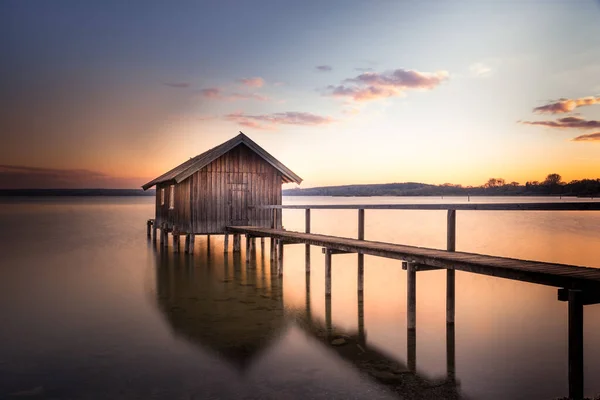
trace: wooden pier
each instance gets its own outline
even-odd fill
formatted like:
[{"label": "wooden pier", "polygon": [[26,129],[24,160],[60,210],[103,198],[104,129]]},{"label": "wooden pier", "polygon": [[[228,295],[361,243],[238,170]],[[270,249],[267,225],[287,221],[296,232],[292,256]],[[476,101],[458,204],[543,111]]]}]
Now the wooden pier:
[{"label": "wooden pier", "polygon": [[[600,211],[600,202],[561,202],[556,203],[404,204],[326,205],[261,205],[250,208],[272,211],[271,227],[229,225],[226,229],[224,252],[228,252],[228,234],[233,234],[233,252],[241,252],[241,235],[246,237],[246,262],[252,255],[256,238],[260,238],[263,250],[265,237],[270,239],[270,258],[272,266],[276,266],[277,274],[283,275],[284,247],[290,244],[305,244],[307,286],[310,278],[310,246],[320,246],[325,256],[325,299],[331,299],[332,259],[335,254],[357,253],[357,290],[361,299],[364,288],[364,255],[403,260],[402,266],[407,272],[407,325],[409,339],[417,326],[416,303],[416,277],[418,272],[445,269],[447,278],[446,293],[446,321],[449,326],[455,324],[455,270],[551,286],[558,287],[557,300],[568,302],[569,322],[569,396],[574,399],[583,398],[583,309],[585,305],[600,303],[600,269],[577,266],[500,257],[456,251],[456,211],[486,210],[491,211]],[[365,209],[390,210],[447,210],[447,244],[444,250],[365,240]],[[348,238],[311,233],[311,209],[357,209],[358,238]],[[305,209],[305,232],[288,231],[282,228],[281,209]],[[167,245],[168,227],[156,227],[153,220],[148,220],[147,235],[156,239],[156,229],[161,228],[160,242],[163,247]],[[185,253],[193,253],[194,235],[187,233]],[[179,241],[174,239],[174,249],[178,251]],[[176,236],[183,233],[171,232]]]}]

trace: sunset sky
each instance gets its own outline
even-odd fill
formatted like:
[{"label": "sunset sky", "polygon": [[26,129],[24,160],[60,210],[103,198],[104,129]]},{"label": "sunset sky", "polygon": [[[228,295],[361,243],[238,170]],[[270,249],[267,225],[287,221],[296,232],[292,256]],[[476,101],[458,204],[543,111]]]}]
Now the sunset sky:
[{"label": "sunset sky", "polygon": [[0,2],[0,187],[137,187],[180,163],[238,134],[241,130],[304,179],[302,187],[356,183],[417,182],[480,185],[492,176],[512,181],[543,180],[548,173],[560,173],[565,180],[600,177],[600,2],[596,0],[503,0],[405,1],[380,0],[284,1],[80,1],[5,1]]}]

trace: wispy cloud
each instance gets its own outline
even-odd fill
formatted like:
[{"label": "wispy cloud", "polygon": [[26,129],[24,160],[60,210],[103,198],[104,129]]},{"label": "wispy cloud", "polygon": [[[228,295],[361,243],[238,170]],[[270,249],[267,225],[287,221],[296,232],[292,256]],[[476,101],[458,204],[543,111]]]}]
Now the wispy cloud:
[{"label": "wispy cloud", "polygon": [[263,78],[259,77],[251,77],[249,78],[242,78],[238,80],[238,82],[245,86],[256,88],[259,88],[263,86],[265,82]]},{"label": "wispy cloud", "polygon": [[568,117],[560,118],[555,121],[518,121],[523,124],[542,126],[554,128],[569,129],[569,128],[576,129],[593,129],[600,128],[600,121],[594,120],[587,120],[583,118],[575,116],[570,116]]},{"label": "wispy cloud", "polygon": [[587,97],[575,99],[565,99],[565,98],[554,101],[542,106],[537,107],[533,109],[534,112],[539,113],[554,114],[567,113],[572,111],[578,107],[592,105],[596,104],[600,104],[600,97],[589,96],[591,97]]},{"label": "wispy cloud", "polygon": [[483,63],[480,62],[469,65],[469,69],[472,75],[479,77],[488,77],[492,75],[493,71],[491,67]]},{"label": "wispy cloud", "polygon": [[254,93],[224,93],[220,88],[216,88],[207,88],[200,90],[200,94],[205,98],[215,100],[230,101],[247,100],[267,101],[271,99],[269,97]]},{"label": "wispy cloud", "polygon": [[0,165],[0,188],[5,189],[39,189],[62,188],[137,188],[148,178],[123,178],[110,176],[99,172],[80,169],[56,169],[9,165]]},{"label": "wispy cloud", "polygon": [[187,82],[167,82],[163,84],[165,85],[174,88],[178,88],[183,89],[191,87],[191,83]]},{"label": "wispy cloud", "polygon": [[372,72],[373,70],[373,68],[367,67],[359,67],[355,68],[356,71],[363,72]]},{"label": "wispy cloud", "polygon": [[320,66],[316,66],[315,69],[322,72],[328,72],[333,70],[332,66],[326,65],[318,65]]},{"label": "wispy cloud", "polygon": [[591,142],[600,142],[600,132],[596,132],[594,133],[581,135],[571,139],[572,141]]},{"label": "wispy cloud", "polygon": [[295,125],[308,126],[323,125],[331,123],[335,121],[333,118],[326,116],[322,116],[306,112],[286,112],[257,115],[253,115],[245,114],[242,112],[237,112],[226,115],[224,118],[229,121],[235,122],[243,126],[259,129],[264,129],[266,130],[273,129],[278,125]]},{"label": "wispy cloud", "polygon": [[449,78],[448,71],[440,71],[433,73],[421,72],[413,70],[398,69],[396,70],[383,73],[369,72],[362,73],[356,77],[344,80],[342,84],[336,86],[332,85],[328,86],[328,94],[337,97],[349,97],[356,101],[368,101],[382,98],[402,96],[408,90],[430,90],[436,87]]}]

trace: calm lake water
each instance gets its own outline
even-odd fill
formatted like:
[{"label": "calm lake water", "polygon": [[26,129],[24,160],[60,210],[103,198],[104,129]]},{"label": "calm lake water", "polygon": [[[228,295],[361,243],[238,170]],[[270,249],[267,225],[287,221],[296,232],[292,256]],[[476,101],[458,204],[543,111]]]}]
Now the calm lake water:
[{"label": "calm lake water", "polygon": [[[456,272],[455,385],[430,384],[446,380],[447,354],[445,311],[445,270],[418,273],[416,349],[407,349],[406,310],[406,274],[399,261],[365,256],[364,324],[359,324],[355,253],[333,256],[333,283],[330,315],[335,332],[351,341],[362,334],[362,346],[382,358],[366,366],[341,347],[330,346],[321,333],[327,317],[324,290],[324,257],[319,248],[312,248],[310,285],[306,285],[304,245],[286,245],[283,279],[271,274],[267,241],[264,258],[259,247],[249,268],[243,255],[223,254],[223,237],[197,238],[194,256],[158,249],[147,240],[145,220],[153,217],[153,198],[63,198],[4,200],[0,211],[0,398],[19,396],[59,399],[125,398],[154,399],[353,399],[417,398],[417,394],[400,395],[365,370],[392,362],[397,370],[406,369],[411,350],[419,379],[429,382],[428,398],[501,399],[552,399],[568,393],[567,342],[567,304],[558,301],[556,288]],[[600,268],[600,212],[457,211],[457,250]],[[446,211],[366,211],[366,239],[445,249]],[[585,394],[600,394],[600,305],[585,306]],[[312,210],[312,232],[351,237],[357,236],[357,211]],[[463,198],[291,198],[283,198],[286,204],[400,203],[465,202]],[[304,230],[304,210],[284,210],[283,223],[288,230]],[[471,202],[566,201],[546,198],[472,198]]]}]

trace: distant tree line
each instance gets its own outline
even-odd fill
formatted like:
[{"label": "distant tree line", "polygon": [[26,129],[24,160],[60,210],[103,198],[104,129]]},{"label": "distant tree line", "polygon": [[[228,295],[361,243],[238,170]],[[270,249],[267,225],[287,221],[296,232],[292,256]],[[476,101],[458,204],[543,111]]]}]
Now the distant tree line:
[{"label": "distant tree line", "polygon": [[441,185],[432,185],[414,182],[381,184],[351,185],[320,187],[303,189],[299,188],[284,190],[283,195],[320,196],[459,196],[538,196],[553,195],[589,197],[600,197],[600,179],[590,179],[576,180],[566,183],[562,181],[562,177],[557,173],[548,174],[544,182],[529,181],[522,185],[517,181],[507,182],[502,178],[491,178],[481,186],[463,186],[459,184],[445,183]]}]

